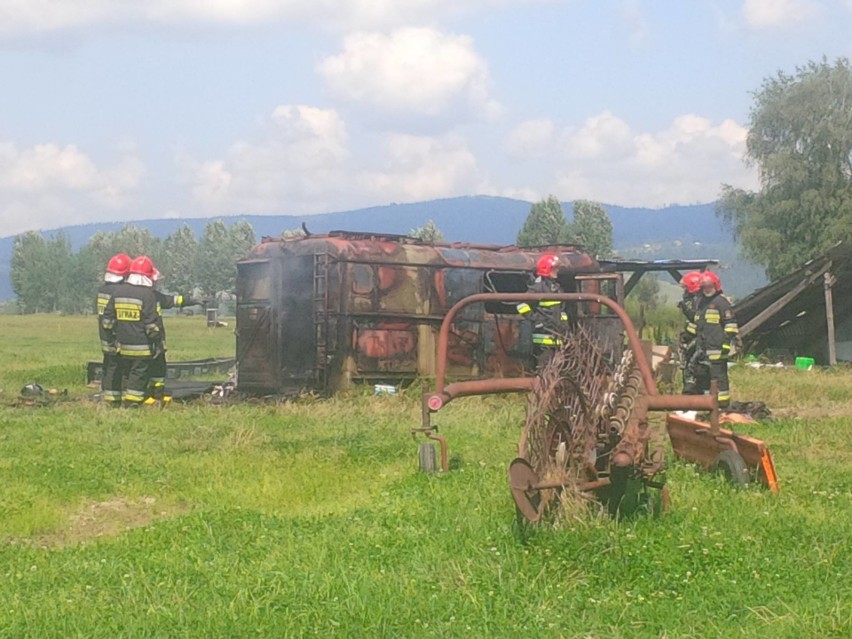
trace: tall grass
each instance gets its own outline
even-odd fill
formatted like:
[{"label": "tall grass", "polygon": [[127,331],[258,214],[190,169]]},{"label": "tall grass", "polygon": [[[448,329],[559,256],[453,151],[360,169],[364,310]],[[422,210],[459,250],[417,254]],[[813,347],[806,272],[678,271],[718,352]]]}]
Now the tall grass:
[{"label": "tall grass", "polygon": [[[418,392],[374,398],[364,388],[323,401],[310,397],[282,403],[218,405],[202,402],[173,405],[164,410],[114,411],[87,400],[82,362],[98,355],[90,321],[49,317],[0,319],[0,353],[11,366],[0,375],[5,392],[0,414],[0,636],[5,637],[791,637],[846,637],[852,634],[850,535],[852,531],[852,439],[848,371],[810,372],[734,367],[731,378],[736,399],[764,399],[780,418],[745,430],[769,442],[781,480],[781,493],[774,496],[755,486],[739,491],[689,465],[671,461],[672,511],[660,519],[640,518],[618,522],[594,516],[531,528],[517,524],[506,483],[506,467],[514,456],[524,409],[522,396],[459,399],[435,417],[450,446],[454,470],[442,476],[417,472],[417,445],[407,430],[419,422]],[[200,318],[179,318],[168,327],[173,359],[228,354],[229,335],[208,331]],[[17,387],[53,368],[57,384],[69,387],[69,398],[44,407],[16,407]],[[27,357],[10,358],[26,340]]]}]

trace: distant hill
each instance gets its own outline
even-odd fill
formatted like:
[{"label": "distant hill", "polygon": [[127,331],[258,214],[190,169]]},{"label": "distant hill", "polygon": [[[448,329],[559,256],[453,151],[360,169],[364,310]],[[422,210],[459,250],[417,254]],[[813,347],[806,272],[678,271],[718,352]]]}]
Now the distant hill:
[{"label": "distant hill", "polygon": [[[255,230],[257,237],[280,235],[283,231],[299,228],[303,221],[311,232],[324,233],[333,230],[369,231],[394,234],[404,234],[431,219],[444,234],[446,240],[505,245],[512,245],[531,208],[531,202],[500,197],[470,196],[406,204],[397,204],[309,216],[282,215],[278,216],[239,215],[222,217],[228,224],[242,220],[248,221]],[[696,205],[674,206],[661,209],[632,208],[604,205],[613,224],[614,243],[615,247],[674,246],[677,241],[683,246],[730,244],[730,239],[714,212],[715,203]],[[206,224],[215,218],[176,218],[78,225],[55,229],[67,234],[75,250],[85,245],[94,233],[120,230],[127,223],[146,228],[156,237],[165,237],[185,223],[200,237]],[[9,276],[13,237],[0,238],[0,301],[14,297]],[[570,218],[571,203],[564,204]],[[681,257],[670,253],[658,257]],[[718,257],[705,253],[696,257]],[[46,231],[45,236],[56,231]]]}]

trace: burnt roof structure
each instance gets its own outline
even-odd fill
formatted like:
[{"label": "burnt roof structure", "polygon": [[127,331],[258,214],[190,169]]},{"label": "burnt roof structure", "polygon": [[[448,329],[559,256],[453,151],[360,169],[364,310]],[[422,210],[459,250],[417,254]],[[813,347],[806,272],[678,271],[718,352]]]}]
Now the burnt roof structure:
[{"label": "burnt roof structure", "polygon": [[645,273],[657,273],[664,272],[669,274],[675,283],[679,283],[684,271],[703,271],[708,270],[710,266],[719,266],[719,260],[698,258],[696,259],[661,259],[648,261],[640,260],[602,259],[598,260],[604,272],[614,272],[631,273],[630,277],[624,286],[625,295],[629,294]]},{"label": "burnt roof structure", "polygon": [[[852,316],[852,245],[840,242],[825,253],[805,263],[801,268],[771,284],[754,292],[734,305],[745,351],[757,354],[769,350],[793,357],[799,355],[812,356],[818,363],[833,364],[837,362],[835,322],[844,334],[846,325]],[[843,346],[848,340],[841,334],[841,359],[849,359]]]}]

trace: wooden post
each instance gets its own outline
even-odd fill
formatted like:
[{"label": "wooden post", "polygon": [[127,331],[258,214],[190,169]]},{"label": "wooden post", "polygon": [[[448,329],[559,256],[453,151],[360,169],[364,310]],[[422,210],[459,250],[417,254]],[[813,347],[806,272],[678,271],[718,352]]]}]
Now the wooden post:
[{"label": "wooden post", "polygon": [[834,317],[833,306],[832,287],[836,280],[828,271],[824,275],[825,304],[826,308],[827,329],[828,349],[829,365],[833,366],[837,364]]}]

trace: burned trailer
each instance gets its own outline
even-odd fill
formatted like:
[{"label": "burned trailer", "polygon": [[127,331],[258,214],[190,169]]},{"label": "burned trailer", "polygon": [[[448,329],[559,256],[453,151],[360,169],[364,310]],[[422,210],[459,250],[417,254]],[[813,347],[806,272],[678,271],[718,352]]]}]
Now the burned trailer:
[{"label": "burned trailer", "polygon": [[[434,244],[403,236],[334,231],[328,234],[293,238],[263,238],[247,258],[237,263],[237,389],[251,394],[271,394],[307,390],[333,392],[359,382],[397,384],[435,375],[436,349],[441,322],[449,309],[462,299],[476,293],[525,293],[538,258],[545,252],[557,252],[562,263],[558,281],[567,292],[600,290],[601,280],[608,281],[594,258],[572,245],[531,249],[475,244]],[[497,303],[464,309],[453,322],[447,349],[447,374],[454,378],[517,377],[531,361],[531,323],[518,315],[514,304]]]}]

